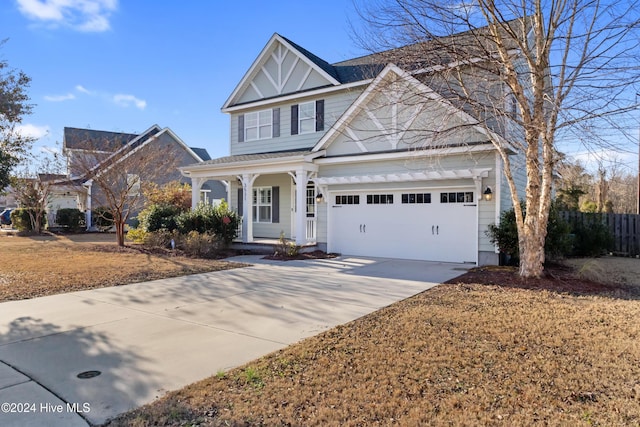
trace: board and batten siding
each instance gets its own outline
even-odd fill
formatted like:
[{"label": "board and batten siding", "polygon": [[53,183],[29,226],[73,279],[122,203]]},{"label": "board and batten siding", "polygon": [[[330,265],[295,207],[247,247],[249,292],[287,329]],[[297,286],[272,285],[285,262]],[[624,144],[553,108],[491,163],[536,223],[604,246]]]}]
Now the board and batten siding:
[{"label": "board and batten siding", "polygon": [[[360,93],[360,89],[350,89],[345,91],[312,97],[302,97],[291,102],[274,104],[269,106],[245,110],[231,115],[230,140],[230,155],[236,155],[284,151],[302,149],[311,149],[352,103]],[[279,107],[280,129],[280,136],[266,139],[239,142],[239,117],[246,113]],[[297,104],[316,100],[324,99],[324,130],[303,134],[291,135],[291,106]]]}]

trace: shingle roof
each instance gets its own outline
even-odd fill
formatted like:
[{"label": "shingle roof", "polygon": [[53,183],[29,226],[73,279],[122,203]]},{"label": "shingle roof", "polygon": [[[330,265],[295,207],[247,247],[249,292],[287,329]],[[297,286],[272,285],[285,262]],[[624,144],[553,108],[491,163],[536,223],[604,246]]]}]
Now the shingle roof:
[{"label": "shingle roof", "polygon": [[206,149],[202,148],[190,147],[190,149],[204,161],[212,160],[209,154]]},{"label": "shingle roof", "polygon": [[122,147],[138,136],[137,134],[105,131],[66,127],[64,128],[63,147],[67,149],[90,150],[95,151],[114,152]]},{"label": "shingle roof", "polygon": [[200,164],[206,165],[227,164],[239,162],[247,162],[257,160],[264,160],[297,156],[302,156],[315,153],[309,150],[296,150],[292,151],[285,151],[264,153],[252,154],[248,154],[227,156],[209,160]]}]

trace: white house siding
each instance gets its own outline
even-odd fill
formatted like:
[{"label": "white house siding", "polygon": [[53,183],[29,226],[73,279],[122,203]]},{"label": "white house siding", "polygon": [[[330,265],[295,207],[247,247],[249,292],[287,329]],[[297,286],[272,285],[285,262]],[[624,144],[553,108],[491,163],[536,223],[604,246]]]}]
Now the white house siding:
[{"label": "white house siding", "polygon": [[[230,137],[231,143],[230,154],[235,155],[303,149],[311,149],[351,104],[359,94],[359,90],[353,89],[329,94],[297,99],[293,102],[282,103],[245,110],[231,115],[231,122]],[[240,114],[267,109],[268,108],[280,108],[280,137],[258,140],[238,142],[238,118]],[[306,134],[291,135],[291,106],[298,103],[324,99],[324,131],[320,131]]]}]

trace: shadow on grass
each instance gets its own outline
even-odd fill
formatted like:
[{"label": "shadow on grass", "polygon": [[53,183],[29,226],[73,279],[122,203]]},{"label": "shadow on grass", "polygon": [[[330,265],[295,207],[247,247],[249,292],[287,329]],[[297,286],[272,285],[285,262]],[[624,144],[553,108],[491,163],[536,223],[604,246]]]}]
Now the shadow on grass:
[{"label": "shadow on grass", "polygon": [[543,277],[535,279],[526,279],[519,276],[517,267],[507,267],[489,266],[475,268],[459,276],[444,283],[449,284],[469,284],[492,285],[508,288],[533,290],[554,292],[576,296],[598,296],[608,298],[626,300],[640,300],[640,287],[627,284],[612,284],[602,283],[580,277],[575,273],[572,267],[554,264],[545,268]]},{"label": "shadow on grass", "polygon": [[[57,325],[32,317],[19,317],[10,323],[5,333],[0,335],[0,360],[49,390],[66,403],[78,404],[81,409],[86,402],[91,410],[79,414],[92,424],[101,423],[108,419],[151,400],[156,396],[159,385],[154,379],[154,373],[142,367],[150,362],[136,353],[136,348],[131,346],[124,348],[113,341],[107,333],[97,331],[92,328],[79,328],[63,329]],[[78,374],[87,371],[99,371],[100,375],[86,379],[79,378]],[[38,421],[42,425],[48,425],[47,418],[53,415],[44,413]],[[9,396],[13,395],[10,388],[3,391]],[[51,402],[32,402],[38,404]]]}]

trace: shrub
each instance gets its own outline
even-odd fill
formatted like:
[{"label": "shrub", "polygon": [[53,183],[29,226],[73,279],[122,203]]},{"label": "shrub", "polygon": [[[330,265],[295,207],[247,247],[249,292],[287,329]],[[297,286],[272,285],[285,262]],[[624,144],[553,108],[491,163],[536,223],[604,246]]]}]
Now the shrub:
[{"label": "shrub", "polygon": [[226,247],[238,236],[238,227],[240,226],[241,218],[237,213],[231,210],[226,202],[223,199],[217,206],[213,207],[213,221],[211,230],[222,242]]},{"label": "shrub", "polygon": [[572,231],[574,238],[573,255],[578,256],[599,256],[606,252],[612,246],[613,240],[608,228],[602,219],[602,215],[594,213],[592,214],[583,213],[581,222],[576,217],[571,221]]},{"label": "shrub", "polygon": [[76,231],[80,230],[85,223],[85,214],[78,209],[74,208],[65,208],[59,209],[56,213],[56,223],[61,226],[68,228],[69,230]]},{"label": "shrub", "polygon": [[[32,209],[19,208],[13,210],[10,215],[13,227],[20,231],[33,231],[33,226],[31,222],[31,217],[30,213],[35,215],[35,211]],[[41,218],[41,223],[43,227],[46,225],[46,217],[43,212]]]},{"label": "shrub", "polygon": [[[545,242],[545,254],[548,259],[552,259],[565,256],[571,253],[572,248],[571,229],[569,224],[561,218],[554,202],[552,204],[549,213],[549,218],[547,228],[547,234]],[[510,256],[513,262],[519,262],[519,249],[517,228],[514,208],[502,212],[499,225],[490,224],[486,233],[492,243],[497,245],[501,252]],[[526,215],[524,208],[524,203],[522,203],[523,209],[523,214]]]},{"label": "shrub", "polygon": [[142,243],[148,246],[154,247],[171,248],[171,240],[174,240],[174,242],[178,243],[180,239],[180,235],[175,231],[171,232],[165,229],[161,229],[153,232],[146,232]]},{"label": "shrub", "polygon": [[170,205],[153,204],[138,214],[139,227],[148,232],[152,232],[160,230],[174,231],[177,227],[176,220],[181,211],[178,207]]},{"label": "shrub", "polygon": [[199,233],[205,233],[213,230],[216,213],[212,205],[199,204],[195,210],[186,211],[181,213],[176,219],[177,228],[179,232],[186,235],[192,231],[196,231]]},{"label": "shrub", "polygon": [[134,242],[135,243],[144,244],[147,237],[149,233],[141,228],[131,228],[133,229],[129,229],[127,233],[126,238]]},{"label": "shrub", "polygon": [[219,247],[220,243],[213,234],[205,233],[199,233],[195,231],[192,231],[182,238],[179,246],[187,255],[202,258],[209,258],[215,256]]},{"label": "shrub", "polygon": [[97,228],[101,231],[106,231],[111,228],[114,224],[114,218],[110,208],[105,206],[95,208],[92,212],[92,221]]},{"label": "shrub", "polygon": [[274,256],[284,258],[294,258],[298,256],[301,248],[293,242],[287,242],[284,235],[284,232],[281,232],[280,236],[279,241],[275,248]]}]

